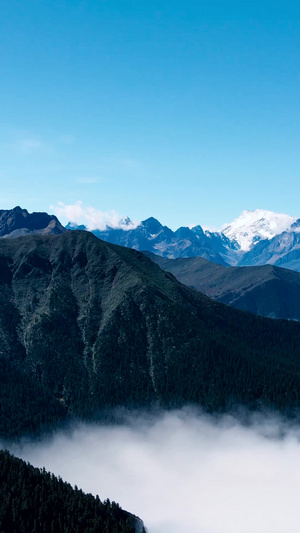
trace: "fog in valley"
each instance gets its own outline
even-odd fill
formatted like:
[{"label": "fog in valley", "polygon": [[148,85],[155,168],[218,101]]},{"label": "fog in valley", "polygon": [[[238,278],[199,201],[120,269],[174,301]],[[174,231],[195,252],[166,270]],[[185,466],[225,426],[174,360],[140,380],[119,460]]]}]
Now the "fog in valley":
[{"label": "fog in valley", "polygon": [[290,426],[287,422],[267,416],[253,417],[249,425],[241,424],[235,417],[225,416],[217,420],[189,409],[185,409],[154,416],[128,416],[125,424],[114,426],[80,424],[70,432],[60,432],[50,439],[45,439],[38,443],[27,442],[9,447],[13,453],[36,466],[43,467],[87,492],[99,495],[101,499],[115,500],[125,509],[141,517],[144,521],[149,533],[184,533],[188,532],[211,533],[267,533],[298,532],[300,525],[299,501],[300,485],[300,427]]}]

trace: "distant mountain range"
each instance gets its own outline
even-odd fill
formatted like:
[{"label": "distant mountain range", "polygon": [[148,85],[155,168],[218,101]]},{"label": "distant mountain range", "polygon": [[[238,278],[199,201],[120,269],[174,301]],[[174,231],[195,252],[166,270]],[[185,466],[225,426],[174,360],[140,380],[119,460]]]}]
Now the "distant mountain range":
[{"label": "distant mountain range", "polygon": [[[107,227],[103,230],[97,229],[91,230],[97,237],[112,243],[137,249],[141,251],[145,250],[172,259],[182,257],[201,257],[224,266],[248,266],[270,264],[300,271],[300,219],[287,215],[283,215],[261,210],[254,211],[244,211],[239,218],[219,232],[204,231],[199,225],[191,228],[187,227],[181,227],[175,231],[163,225],[152,216],[133,229],[129,219],[118,228]],[[70,222],[65,228],[88,230],[86,226],[79,226]]]},{"label": "distant mountain range", "polygon": [[226,267],[206,260],[200,257],[169,259],[147,252],[143,252],[163,269],[171,273],[181,282],[204,293],[210,297],[239,309],[245,310],[266,317],[281,319],[300,320],[300,273],[271,265],[248,267]]},{"label": "distant mountain range", "polygon": [[[202,292],[219,301],[266,317],[300,320],[300,289],[299,274],[283,268],[277,268],[277,264],[298,270],[300,260],[300,223],[287,215],[277,215],[270,212],[246,211],[233,224],[225,226],[224,233],[204,232],[200,226],[192,228],[180,228],[174,232],[153,218],[147,219],[134,228],[129,218],[122,218],[119,229],[107,227],[105,231],[93,230],[94,235],[108,241],[113,241],[128,247],[140,249],[162,268],[174,274],[179,281]],[[5,238],[34,234],[61,234],[67,231],[54,216],[43,213],[35,213],[29,214],[27,210],[17,207],[11,210],[0,210],[0,235]],[[228,267],[229,261],[233,262],[234,255],[239,258],[239,267]],[[173,259],[152,253],[157,249],[162,253],[180,257]],[[79,226],[79,230],[84,230],[85,226]],[[190,257],[181,257],[181,255],[190,255]],[[213,257],[213,262],[206,260]]]},{"label": "distant mountain range", "polygon": [[249,408],[274,407],[285,412],[300,407],[300,324],[293,321],[276,321],[240,311],[212,300],[206,296],[183,285],[140,252],[101,241],[89,232],[69,231],[56,235],[31,235],[14,239],[0,239],[0,436],[8,438],[45,428],[52,428],[68,418],[99,419],[110,409],[119,406],[131,408],[169,408],[193,403],[213,412],[227,410],[242,404]]},{"label": "distant mountain range", "polygon": [[[230,241],[224,234],[204,232],[200,226],[196,226],[191,229],[187,227],[181,227],[174,232],[154,218],[151,217],[146,220],[141,222],[135,229],[112,228],[108,227],[104,230],[92,229],[92,233],[102,240],[139,250],[146,250],[163,256],[172,258],[179,257],[191,257],[200,256],[212,261],[225,265],[228,265],[235,252],[238,251],[238,243]],[[76,229],[87,230],[87,227],[70,223],[65,227],[68,229]]]},{"label": "distant mountain range", "polygon": [[[245,211],[232,223],[227,225],[219,232],[204,231],[201,226],[187,227],[180,227],[175,232],[152,217],[148,218],[137,225],[132,223],[128,217],[124,217],[117,228],[108,226],[104,229],[92,229],[93,233],[102,240],[143,251],[148,251],[172,259],[182,257],[200,257],[225,266],[254,266],[269,264],[300,271],[300,219],[286,215],[281,215],[269,211],[258,210],[254,211]],[[65,229],[55,216],[44,213],[30,213],[25,209],[16,206],[13,210],[0,210],[0,237],[9,238],[32,234],[59,234],[69,230],[88,230],[87,226],[79,226],[69,221]]]}]

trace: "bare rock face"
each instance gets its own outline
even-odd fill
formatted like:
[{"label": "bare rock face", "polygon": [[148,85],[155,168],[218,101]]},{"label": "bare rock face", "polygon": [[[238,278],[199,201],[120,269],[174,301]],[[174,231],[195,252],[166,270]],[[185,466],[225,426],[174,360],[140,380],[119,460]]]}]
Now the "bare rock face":
[{"label": "bare rock face", "polygon": [[64,233],[66,230],[60,223],[56,217],[43,212],[30,213],[26,210],[18,206],[11,210],[0,210],[0,237],[13,238],[29,234],[57,234]]}]

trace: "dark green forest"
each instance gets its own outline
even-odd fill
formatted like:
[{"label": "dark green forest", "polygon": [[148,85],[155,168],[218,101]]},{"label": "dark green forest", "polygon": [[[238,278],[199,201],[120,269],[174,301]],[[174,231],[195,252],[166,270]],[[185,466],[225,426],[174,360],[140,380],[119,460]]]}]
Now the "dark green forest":
[{"label": "dark green forest", "polygon": [[210,412],[224,412],[242,405],[250,409],[276,409],[288,414],[296,413],[300,405],[300,324],[294,321],[274,320],[255,316],[219,303],[181,284],[169,273],[163,271],[140,252],[103,242],[88,232],[71,231],[61,235],[35,236],[0,240],[0,436],[7,439],[51,429],[69,420],[98,420],[109,415],[110,410],[120,406],[132,409],[167,409],[189,404],[200,406]]},{"label": "dark green forest", "polygon": [[0,453],[0,533],[135,533],[136,529],[137,518],[127,512],[122,510],[117,503],[106,500],[101,502],[99,498],[83,492],[43,469],[35,468],[22,460],[15,457],[3,449]]}]

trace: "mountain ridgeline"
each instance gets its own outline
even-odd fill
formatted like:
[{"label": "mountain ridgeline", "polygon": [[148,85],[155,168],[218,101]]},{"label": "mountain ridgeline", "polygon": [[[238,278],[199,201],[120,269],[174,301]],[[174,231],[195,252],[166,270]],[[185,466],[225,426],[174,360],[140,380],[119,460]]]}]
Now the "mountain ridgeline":
[{"label": "mountain ridgeline", "polygon": [[[123,223],[117,228],[109,227],[91,230],[97,237],[112,243],[137,249],[141,251],[147,251],[171,259],[177,258],[200,257],[225,266],[255,266],[269,264],[295,270],[300,272],[300,220],[288,215],[282,215],[260,209],[253,211],[245,211],[232,223],[219,232],[205,231],[199,225],[192,227],[181,227],[175,231],[163,225],[153,217],[147,219],[134,227],[129,218],[127,224]],[[88,229],[84,226],[78,226],[69,222],[67,229]]]},{"label": "mountain ridgeline", "polygon": [[251,267],[226,267],[206,260],[200,257],[169,259],[147,252],[143,252],[163,269],[171,273],[181,282],[204,293],[208,296],[219,301],[240,309],[248,311],[264,317],[287,319],[300,321],[300,273],[271,265]]},{"label": "mountain ridgeline", "polygon": [[300,406],[300,325],[294,322],[265,319],[225,306],[181,284],[169,273],[163,271],[140,252],[101,241],[89,232],[73,231],[55,235],[36,235],[0,241],[0,369],[0,433],[5,438],[55,427],[61,422],[70,418],[99,419],[105,411],[120,406],[131,408],[174,408],[188,403],[200,406],[211,412],[227,410],[241,404],[253,409],[267,407],[289,412]]},{"label": "mountain ridgeline", "polygon": [[57,234],[64,233],[66,230],[58,220],[56,216],[41,212],[28,213],[26,209],[17,206],[13,209],[9,210],[0,210],[0,237],[7,238],[15,238],[23,235],[36,234]]},{"label": "mountain ridgeline", "polygon": [[[138,226],[132,228],[129,224],[129,229],[124,226],[117,228],[108,227],[103,230],[98,229],[92,230],[92,233],[101,239],[111,243],[136,249],[141,251],[145,250],[162,256],[171,258],[178,257],[188,257],[201,256],[207,259],[223,265],[228,265],[231,257],[238,248],[237,243],[231,241],[223,235],[216,233],[212,233],[206,234],[200,226],[196,226],[191,229],[187,227],[181,227],[175,231],[163,225],[153,217],[151,217],[141,222]],[[71,230],[76,229],[86,230],[86,226],[79,226],[70,223],[65,227]]]},{"label": "mountain ridgeline", "polygon": [[[93,229],[92,232],[99,238],[111,243],[157,254],[167,258],[201,257],[224,266],[255,266],[269,264],[286,268],[293,270],[300,271],[300,220],[290,216],[257,209],[253,211],[245,211],[233,222],[219,232],[204,231],[200,225],[192,227],[181,227],[174,231],[163,225],[152,216],[136,225],[127,217],[122,218],[116,227],[111,227],[107,225],[105,229]],[[69,223],[65,229],[55,216],[44,213],[30,213],[18,206],[10,210],[0,210],[0,237],[9,238],[32,234],[60,234],[72,229],[87,230],[86,226]]]},{"label": "mountain ridgeline", "polygon": [[102,503],[98,496],[94,497],[90,494],[86,494],[43,469],[35,468],[24,461],[13,456],[6,451],[0,450],[0,533],[26,533],[30,532],[39,533],[128,533],[145,532],[142,522],[135,516],[121,509],[117,503],[106,500]]}]

